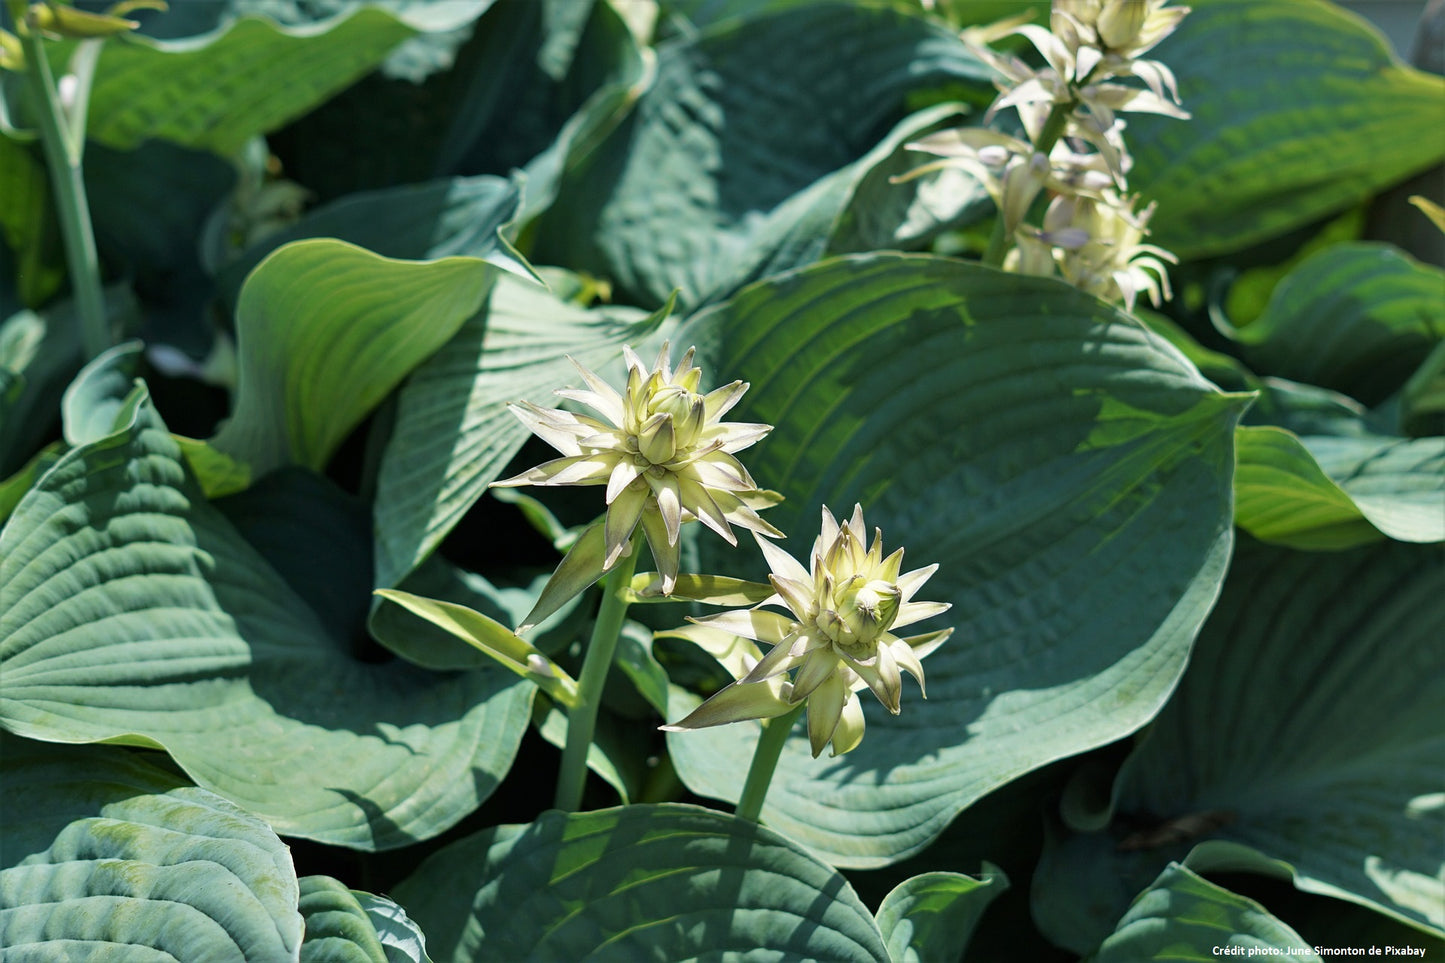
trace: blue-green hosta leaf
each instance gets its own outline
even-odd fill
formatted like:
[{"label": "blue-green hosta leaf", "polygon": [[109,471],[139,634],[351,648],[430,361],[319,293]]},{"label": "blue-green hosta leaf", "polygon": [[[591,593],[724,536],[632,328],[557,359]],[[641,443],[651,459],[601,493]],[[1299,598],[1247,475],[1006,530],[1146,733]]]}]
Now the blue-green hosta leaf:
[{"label": "blue-green hosta leaf", "polygon": [[531,824],[503,826],[464,838],[431,856],[394,892],[427,934],[432,955],[441,963],[501,959],[546,961],[758,958],[886,962],[890,959],[874,920],[843,877],[791,840],[764,827],[698,807],[664,803],[571,814],[548,811]]},{"label": "blue-green hosta leaf", "polygon": [[529,220],[550,205],[563,172],[572,162],[586,154],[625,114],[647,83],[651,67],[616,6],[603,0],[538,0],[530,3],[501,3],[476,23],[472,45],[476,54],[465,67],[470,72],[456,90],[450,129],[438,151],[437,170],[504,173],[518,169],[524,173],[524,218]]},{"label": "blue-green hosta leaf", "polygon": [[1302,549],[1340,550],[1380,539],[1381,534],[1402,541],[1427,543],[1445,540],[1445,438],[1421,438],[1299,436],[1271,426],[1245,426],[1237,431],[1236,520],[1240,527],[1261,540]]},{"label": "blue-green hosta leaf", "polygon": [[592,369],[619,356],[622,343],[635,343],[662,320],[626,310],[589,311],[559,300],[542,288],[505,275],[499,278],[487,305],[409,379],[400,393],[395,428],[382,456],[375,512],[377,537],[376,586],[393,587],[429,555],[531,435],[506,408],[522,400],[555,406],[554,389],[581,382],[567,356]]},{"label": "blue-green hosta leaf", "polygon": [[1350,900],[1438,934],[1444,932],[1445,812],[1439,792],[1439,761],[1445,745],[1438,709],[1445,699],[1445,656],[1437,632],[1445,613],[1445,568],[1437,549],[1388,542],[1342,552],[1300,553],[1250,543],[1237,552],[1223,596],[1202,633],[1182,685],[1114,780],[1109,831],[1058,836],[1050,841],[1035,879],[1034,901],[1041,928],[1057,941],[1083,952],[1105,935],[1131,899],[1171,858],[1198,870],[1246,870],[1291,878],[1300,890]]},{"label": "blue-green hosta leaf", "polygon": [[297,911],[298,885],[289,850],[263,820],[210,791],[196,787],[139,755],[114,747],[58,747],[0,734],[0,766],[5,786],[5,845],[0,867],[0,953],[12,963],[115,959],[150,961],[200,959],[226,961],[295,960],[302,936],[302,920]]},{"label": "blue-green hosta leaf", "polygon": [[300,878],[299,909],[305,921],[305,939],[300,949],[300,963],[432,963],[426,952],[424,936],[401,907],[389,899],[350,889],[333,877],[313,875]]},{"label": "blue-green hosta leaf", "polygon": [[1413,260],[1392,246],[1375,242],[1332,246],[1308,258],[1280,281],[1260,318],[1231,332],[1255,371],[1338,390],[1372,406],[1397,391],[1445,335],[1445,271]]},{"label": "blue-green hosta leaf", "polygon": [[[109,349],[88,362],[61,396],[62,428],[66,446],[75,446],[98,440],[112,433],[131,417],[130,409],[136,402],[134,383],[140,369],[143,343],[132,340]],[[247,467],[200,440],[173,435],[187,463],[208,498],[216,498],[245,489],[251,483],[251,473]],[[0,520],[9,515],[8,511],[0,511]]]},{"label": "blue-green hosta leaf", "polygon": [[420,928],[406,913],[400,905],[385,897],[353,890],[352,894],[367,916],[375,930],[385,952],[387,963],[433,963],[426,951],[425,937]]},{"label": "blue-green hosta leaf", "polygon": [[[691,306],[726,297],[746,282],[819,259],[856,182],[872,164],[861,161],[902,117],[906,94],[921,87],[952,82],[987,89],[988,73],[949,29],[893,7],[823,2],[806,4],[727,24],[659,46],[656,80],[621,126],[564,182],[557,204],[539,224],[538,258],[610,277],[638,303],[659,305],[677,288],[682,305]],[[917,127],[893,131],[899,142]]]},{"label": "blue-green hosta leaf", "polygon": [[271,252],[289,241],[325,237],[337,238],[389,258],[424,260],[458,256],[481,258],[505,270],[528,276],[531,270],[516,254],[501,233],[517,213],[521,193],[515,182],[484,174],[476,177],[439,179],[423,183],[350,194],[307,213],[296,222],[253,245],[221,273],[227,289],[238,289],[245,276]]},{"label": "blue-green hosta leaf", "polygon": [[532,691],[504,673],[463,672],[440,675],[399,663],[363,663],[202,495],[184,467],[180,450],[146,403],[117,431],[67,452],[28,493],[0,534],[0,723],[13,732],[51,742],[109,741],[165,748],[194,780],[264,817],[280,832],[368,850],[400,846],[441,832],[477,806],[507,771],[526,725]]},{"label": "blue-green hosta leaf", "polygon": [[1366,519],[1386,535],[1401,541],[1427,543],[1445,540],[1445,437],[1410,439],[1379,436],[1351,437],[1306,436],[1300,440],[1324,471],[1349,495]]},{"label": "blue-green hosta leaf", "polygon": [[1089,959],[1089,963],[1145,963],[1149,961],[1213,961],[1221,958],[1220,949],[1239,948],[1225,958],[1250,955],[1279,956],[1309,961],[1321,961],[1312,947],[1293,930],[1258,903],[1216,885],[1177,864],[1170,864],[1131,906],[1114,931]]},{"label": "blue-green hosta leaf", "polygon": [[[365,5],[335,19],[309,27],[281,27],[266,19],[250,17],[230,22],[212,34],[180,40],[158,40],[132,35],[108,43],[100,58],[89,105],[87,136],[114,148],[131,149],[150,139],[162,139],[231,157],[249,138],[278,128],[320,104],[378,65],[400,43],[416,34],[416,29],[375,5]],[[64,60],[67,45],[59,45],[52,60]]]},{"label": "blue-green hosta leaf", "polygon": [[930,960],[960,959],[979,918],[992,900],[1008,888],[1008,879],[998,868],[985,864],[983,879],[952,872],[933,872],[913,877],[900,884],[885,897],[877,912],[877,922],[884,937],[893,963],[926,963]]},{"label": "blue-green hosta leaf", "polygon": [[61,407],[64,441],[72,447],[95,441],[114,433],[120,425],[116,419],[129,420],[125,411],[134,386],[144,345],[138,341],[130,341],[110,348],[89,362],[64,393]]},{"label": "blue-green hosta leaf", "polygon": [[249,465],[255,475],[292,462],[319,470],[356,425],[411,371],[455,335],[481,305],[500,269],[477,258],[452,257],[434,261],[394,261],[337,239],[314,239],[294,242],[272,253],[251,273],[241,291],[237,309],[239,379],[234,412],[211,441],[217,449]]},{"label": "blue-green hosta leaf", "polygon": [[1291,0],[1198,0],[1180,28],[1148,54],[1172,68],[1189,121],[1144,114],[1131,114],[1126,139],[1136,161],[1129,187],[1160,203],[1152,223],[1153,241],[1187,259],[1222,253],[1284,233],[1363,199],[1445,158],[1445,140],[1436,135],[1445,80],[1400,65],[1381,36],[1361,20],[1331,3]]},{"label": "blue-green hosta leaf", "polygon": [[[764,820],[842,866],[865,867],[890,863],[922,848],[971,802],[1033,768],[1120,738],[1155,715],[1182,671],[1194,634],[1218,591],[1232,538],[1233,428],[1246,398],[1219,393],[1169,345],[1121,313],[1062,285],[923,255],[872,255],[833,260],[753,286],[728,303],[692,319],[677,340],[696,344],[709,372],[752,382],[737,417],[777,426],[744,460],[759,483],[788,496],[768,519],[793,536],[787,550],[803,556],[817,529],[820,504],[844,512],[859,501],[890,547],[907,546],[908,566],[941,565],[921,596],[954,604],[938,625],[955,625],[957,633],[926,661],[929,700],[908,691],[897,719],[866,697],[867,734],[858,750],[836,759],[810,759],[806,738],[789,740],[768,798]],[[741,725],[668,735],[679,774],[694,792],[736,800],[758,727]],[[734,555],[713,557],[703,570],[748,577]]]},{"label": "blue-green hosta leaf", "polygon": [[[418,32],[403,42],[382,62],[380,69],[384,76],[409,80],[418,85],[430,75],[453,66],[458,48],[468,39],[471,23],[489,8],[495,0],[471,0],[465,3],[437,3],[430,0],[368,0],[368,5],[383,9]],[[351,11],[358,5],[352,0],[227,0],[228,13],[234,16],[258,15],[272,19],[288,27],[313,26]]]}]

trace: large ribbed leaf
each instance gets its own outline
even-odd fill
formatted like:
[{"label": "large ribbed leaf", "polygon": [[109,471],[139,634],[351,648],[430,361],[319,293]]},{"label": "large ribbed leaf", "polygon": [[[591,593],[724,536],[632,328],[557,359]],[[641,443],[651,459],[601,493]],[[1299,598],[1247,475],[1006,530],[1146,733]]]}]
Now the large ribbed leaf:
[{"label": "large ribbed leaf", "polygon": [[299,880],[299,909],[305,921],[305,940],[300,949],[300,963],[431,963],[422,933],[398,905],[387,898],[349,889],[336,879],[326,876],[306,876]]},{"label": "large ribbed leaf", "polygon": [[1274,290],[1261,317],[1230,333],[1243,347],[1244,357],[1256,371],[1334,389],[1374,406],[1396,392],[1445,334],[1445,271],[1413,260],[1392,246],[1373,242],[1332,246],[1308,258],[1285,277]]},{"label": "large ribbed leaf", "polygon": [[794,842],[763,827],[697,806],[667,805],[626,807],[569,815],[551,810],[531,824],[503,826],[467,837],[434,854],[395,893],[427,934],[430,951],[438,963],[481,963],[488,960],[577,961],[765,958],[847,962],[891,960],[872,917],[842,876]]},{"label": "large ribbed leaf", "polygon": [[581,381],[568,356],[592,368],[620,356],[620,345],[644,337],[661,319],[623,310],[591,311],[563,302],[539,286],[506,276],[500,279],[485,309],[469,320],[446,346],[419,368],[400,393],[395,427],[381,460],[375,516],[377,534],[376,585],[394,587],[435,548],[531,434],[506,408],[522,399],[545,405],[557,404],[552,390]]},{"label": "large ribbed leaf", "polygon": [[1357,902],[1436,933],[1444,933],[1445,812],[1440,803],[1440,763],[1445,743],[1439,708],[1445,701],[1445,652],[1438,631],[1445,617],[1445,566],[1437,549],[1389,543],[1337,553],[1295,553],[1250,542],[1237,553],[1224,594],[1201,635],[1184,682],[1115,780],[1111,808],[1065,812],[1072,822],[1109,829],[1057,837],[1050,842],[1035,879],[1035,903],[1041,927],[1059,942],[1084,951],[1110,929],[1133,895],[1172,858],[1199,870],[1234,869],[1291,877],[1299,889]]},{"label": "large ribbed leaf", "polygon": [[530,271],[500,234],[519,210],[520,190],[514,182],[488,175],[441,179],[393,188],[353,193],[307,213],[296,222],[255,243],[221,273],[227,292],[238,290],[244,277],[272,251],[292,240],[329,237],[343,240],[389,258],[424,260],[458,256],[482,258],[502,268],[524,275]]},{"label": "large ribbed leaf", "polygon": [[127,402],[116,430],[71,450],[27,494],[0,534],[0,720],[7,730],[56,743],[107,741],[164,747],[195,780],[265,817],[278,831],[366,849],[394,847],[439,833],[477,806],[506,772],[526,725],[531,690],[500,671],[436,674],[401,663],[363,663],[350,653],[357,640],[340,638],[205,499],[185,468],[180,451],[138,389]]},{"label": "large ribbed leaf", "polygon": [[985,876],[978,878],[950,872],[932,872],[909,878],[892,890],[879,905],[877,921],[894,963],[926,963],[931,960],[959,959],[979,918],[992,900],[1009,887],[1007,877],[995,867],[985,865]]},{"label": "large ribbed leaf", "polygon": [[1197,0],[1178,30],[1149,53],[1174,70],[1188,121],[1143,114],[1130,115],[1125,139],[1137,163],[1129,178],[1131,188],[1160,201],[1152,226],[1155,241],[1187,259],[1221,253],[1275,236],[1356,202],[1445,158],[1445,140],[1437,135],[1445,80],[1401,66],[1379,34],[1354,15],[1321,0]]},{"label": "large ribbed leaf", "polygon": [[[696,343],[711,372],[752,382],[738,416],[777,426],[745,461],[760,484],[788,497],[768,518],[793,537],[785,547],[802,556],[815,535],[820,504],[845,512],[860,501],[889,546],[907,546],[907,567],[941,564],[921,596],[953,602],[953,611],[918,630],[951,623],[957,634],[927,660],[928,702],[909,689],[896,719],[867,697],[868,732],[859,748],[841,758],[812,760],[800,732],[786,747],[763,814],[766,821],[843,866],[877,866],[921,849],[961,810],[992,789],[1043,764],[1119,738],[1151,719],[1174,686],[1202,618],[1216,596],[1230,547],[1233,428],[1246,399],[1219,393],[1169,345],[1110,307],[1065,286],[928,256],[876,255],[839,259],[759,284],[686,325],[678,339]],[[758,728],[744,725],[668,735],[677,770],[694,792],[736,800]],[[716,552],[708,571],[752,577],[741,554]]]},{"label": "large ribbed leaf", "polygon": [[1216,885],[1177,864],[1172,864],[1138,897],[1113,932],[1089,959],[1089,963],[1143,963],[1157,961],[1204,963],[1223,958],[1281,956],[1319,963],[1320,958],[1305,940],[1258,903]]},{"label": "large ribbed leaf", "polygon": [[251,273],[241,291],[237,308],[238,387],[234,413],[212,440],[216,448],[249,465],[256,475],[290,462],[320,470],[348,434],[408,373],[450,339],[481,304],[500,269],[475,257],[453,257],[426,262],[393,260],[332,238],[295,241],[272,253]]},{"label": "large ribbed leaf", "polygon": [[[988,91],[986,70],[947,28],[889,6],[821,2],[768,11],[659,46],[656,79],[630,116],[563,185],[557,204],[541,222],[537,257],[612,277],[636,302],[658,306],[677,288],[681,304],[691,306],[724,297],[748,281],[819,259],[856,183],[881,156],[862,161],[903,117],[908,93],[953,82]],[[920,121],[892,133],[895,144],[928,122]]]},{"label": "large ribbed leaf", "polygon": [[1308,436],[1301,438],[1278,427],[1260,426],[1237,429],[1236,520],[1240,527],[1261,540],[1303,549],[1340,549],[1375,541],[1382,534],[1405,542],[1445,541],[1445,438],[1405,439],[1370,435],[1350,437]]},{"label": "large ribbed leaf", "polygon": [[8,963],[43,963],[61,960],[123,960],[147,963],[200,958],[229,963],[296,960],[302,934],[297,880],[288,849],[265,822],[214,793],[191,785],[136,753],[114,747],[56,747],[0,733],[0,766],[5,786],[4,851],[0,861],[0,953]]},{"label": "large ribbed leaf", "polygon": [[242,18],[206,36],[164,42],[134,35],[108,44],[101,55],[90,102],[88,136],[113,147],[131,149],[150,139],[161,139],[230,156],[252,137],[275,129],[328,99],[379,64],[392,49],[418,31],[389,12],[368,4],[328,22],[310,27],[285,28],[263,18]]}]

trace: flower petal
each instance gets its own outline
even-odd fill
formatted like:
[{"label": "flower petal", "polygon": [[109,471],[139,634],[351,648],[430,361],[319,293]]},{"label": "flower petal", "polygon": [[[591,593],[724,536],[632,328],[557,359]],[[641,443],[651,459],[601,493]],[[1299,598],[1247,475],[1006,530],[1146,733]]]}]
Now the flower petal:
[{"label": "flower petal", "polygon": [[692,713],[675,723],[661,726],[661,730],[678,732],[728,724],[745,720],[774,718],[792,710],[793,706],[782,693],[787,691],[773,681],[747,684],[733,683],[726,686],[696,708]]},{"label": "flower petal", "polygon": [[510,404],[506,407],[529,431],[541,438],[564,455],[575,456],[583,453],[577,439],[580,435],[593,433],[591,428],[582,426],[572,414],[561,409],[544,408],[527,402]]},{"label": "flower petal", "polygon": [[805,654],[808,646],[807,637],[788,635],[742,677],[740,681],[752,683],[775,677],[794,668]]},{"label": "flower petal", "polygon": [[898,613],[890,628],[895,629],[915,623],[942,613],[951,608],[951,603],[925,601],[906,603],[900,606]]},{"label": "flower petal", "polygon": [[756,483],[738,459],[720,449],[700,457],[692,459],[684,470],[700,483],[710,488],[733,492],[741,492],[757,489]]},{"label": "flower petal", "polygon": [[722,510],[729,522],[758,534],[779,538],[785,537],[782,532],[761,518],[755,510],[755,506],[766,508],[776,504],[782,500],[776,493],[763,490],[744,493],[740,495],[715,490],[712,494],[715,501]]},{"label": "flower petal", "polygon": [[954,628],[949,628],[941,630],[903,638],[902,641],[907,642],[921,660],[935,650],[952,635]]},{"label": "flower petal", "polygon": [[677,546],[681,523],[681,512],[682,506],[677,479],[671,472],[665,472],[659,475],[649,471],[642,476],[656,497],[658,510],[666,529],[667,545]]},{"label": "flower petal", "polygon": [[641,518],[641,523],[661,580],[663,594],[671,594],[675,587],[680,564],[680,549],[676,541],[668,542],[668,534],[664,521],[653,511],[644,511]]},{"label": "flower petal", "polygon": [[902,600],[907,603],[918,590],[938,569],[937,563],[904,574],[896,580],[901,593]]},{"label": "flower petal", "polygon": [[703,447],[715,441],[722,441],[721,450],[731,453],[739,451],[749,447],[767,435],[772,429],[772,425],[753,423],[720,422],[704,429],[699,435],[698,444]]},{"label": "flower petal", "polygon": [[773,573],[779,576],[805,585],[811,583],[811,574],[806,568],[789,554],[773,544],[755,535],[755,539]]},{"label": "flower petal", "polygon": [[790,636],[797,625],[795,621],[779,613],[757,608],[733,610],[695,618],[689,617],[688,621],[698,625],[721,630],[773,645],[777,645]]},{"label": "flower petal", "polygon": [[488,487],[514,487],[522,485],[552,486],[605,484],[619,455],[611,452],[605,452],[555,459],[510,478],[492,482]]},{"label": "flower petal", "polygon": [[623,549],[628,545],[639,520],[643,517],[650,493],[646,486],[633,484],[623,489],[609,506],[606,517],[604,567],[610,570],[624,553]]},{"label": "flower petal", "polygon": [[676,474],[682,505],[705,525],[721,536],[733,546],[737,546],[737,538],[729,526],[724,512],[714,499],[706,487],[685,474]]},{"label": "flower petal", "polygon": [[923,670],[919,654],[904,640],[896,638],[888,642],[888,646],[899,667],[912,675],[919,684],[922,695],[926,700],[926,690]]},{"label": "flower petal", "polygon": [[774,574],[769,574],[769,581],[784,603],[793,613],[799,621],[808,622],[816,616],[817,605],[810,584],[800,583],[791,579],[782,578]]},{"label": "flower petal", "polygon": [[746,383],[739,380],[715,389],[703,397],[707,422],[712,423],[717,421],[738,402],[750,386]]},{"label": "flower petal", "polygon": [[857,696],[850,693],[845,701],[838,723],[831,740],[832,750],[829,757],[835,757],[846,753],[857,747],[861,743],[865,729],[865,722],[861,703]]},{"label": "flower petal", "polygon": [[837,729],[844,706],[850,694],[842,678],[835,673],[818,686],[808,700],[807,721],[811,752],[814,758],[818,757]]},{"label": "flower petal", "polygon": [[808,653],[804,659],[800,670],[794,681],[793,697],[794,701],[807,697],[831,676],[835,674],[839,661],[829,647],[819,647]]},{"label": "flower petal", "polygon": [[611,505],[621,492],[635,481],[644,469],[636,464],[635,459],[628,457],[621,457],[609,476],[607,489],[605,497],[606,504]]},{"label": "flower petal", "polygon": [[596,396],[593,400],[582,402],[587,404],[609,419],[615,426],[622,427],[625,417],[625,407],[623,397],[596,374],[568,355],[568,359],[579,372],[590,390]]}]

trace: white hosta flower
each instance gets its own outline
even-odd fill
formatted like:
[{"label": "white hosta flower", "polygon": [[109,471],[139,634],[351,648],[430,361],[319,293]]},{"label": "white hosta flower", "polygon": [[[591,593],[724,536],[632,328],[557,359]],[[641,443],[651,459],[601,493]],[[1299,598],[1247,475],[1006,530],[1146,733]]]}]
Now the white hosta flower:
[{"label": "white hosta flower", "polygon": [[[1180,109],[1176,78],[1165,64],[1139,57],[1176,28],[1190,8],[1164,8],[1165,0],[1055,0],[1049,30],[1034,24],[1009,21],[986,33],[965,31],[964,38],[974,52],[1002,74],[1001,93],[989,109],[986,120],[1003,107],[1037,105],[1043,117],[1055,105],[1081,104],[1107,130],[1116,112],[1147,112],[1187,119],[1190,114]],[[1012,34],[1025,36],[1044,58],[1047,65],[1034,70],[1016,56],[995,52],[983,43]],[[1146,83],[1147,91],[1103,81],[1132,75]]]},{"label": "white hosta flower", "polygon": [[941,158],[892,179],[897,184],[943,168],[956,168],[967,172],[982,183],[1004,218],[1006,229],[1011,233],[1019,227],[1035,199],[1045,190],[1097,195],[1115,183],[1105,158],[1100,155],[1076,153],[1066,142],[1057,143],[1047,158],[1025,141],[984,127],[966,127],[939,131],[907,145],[908,149],[937,155]]},{"label": "white hosta flower", "polygon": [[[815,757],[831,742],[834,756],[857,747],[865,731],[862,709],[856,693],[867,687],[893,715],[900,711],[901,670],[909,673],[923,686],[921,659],[951,635],[951,629],[902,638],[893,631],[948,610],[949,604],[912,600],[937,565],[901,574],[902,548],[883,558],[880,530],[869,546],[861,506],[857,506],[851,518],[840,526],[825,506],[821,532],[814,544],[809,569],[772,544],[758,540],[771,567],[770,581],[777,594],[757,607],[693,620],[697,627],[672,633],[684,637],[713,638],[718,630],[771,645],[772,649],[735,682],[719,691],[683,720],[663,728],[678,731],[781,715],[806,700],[810,746]],[[786,614],[766,610],[767,605],[786,607]],[[790,683],[783,675],[797,669]]]},{"label": "white hosta flower", "polygon": [[634,531],[641,525],[658,567],[665,594],[672,591],[679,567],[679,532],[683,523],[697,519],[736,546],[730,523],[774,538],[782,535],[756,513],[780,500],[774,493],[761,491],[734,453],[753,445],[771,430],[769,425],[721,421],[750,386],[740,380],[701,395],[701,370],[692,365],[694,349],[689,348],[674,370],[670,367],[668,344],[664,344],[654,366],[649,370],[629,346],[623,348],[629,374],[624,394],[616,391],[593,372],[574,361],[588,389],[560,389],[554,394],[594,409],[602,418],[525,403],[508,407],[520,421],[564,456],[505,480],[493,482],[492,487],[583,485],[606,485],[606,505],[604,570],[610,569],[629,549]]},{"label": "white hosta flower", "polygon": [[1037,238],[1056,247],[1059,273],[1068,282],[1107,301],[1122,302],[1131,311],[1141,291],[1157,306],[1171,295],[1166,264],[1178,261],[1172,253],[1143,241],[1155,207],[1154,203],[1137,213],[1133,209],[1138,197],[1107,194],[1100,198],[1058,196],[1051,204]]}]

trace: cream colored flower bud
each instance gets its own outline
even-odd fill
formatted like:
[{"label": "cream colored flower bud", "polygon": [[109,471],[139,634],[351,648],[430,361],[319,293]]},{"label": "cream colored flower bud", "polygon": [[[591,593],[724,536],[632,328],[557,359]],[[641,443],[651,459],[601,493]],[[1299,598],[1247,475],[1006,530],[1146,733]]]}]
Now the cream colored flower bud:
[{"label": "cream colored flower bud", "polygon": [[749,386],[739,381],[700,395],[701,371],[692,365],[694,351],[689,349],[673,370],[666,343],[650,370],[628,346],[622,349],[628,365],[627,387],[620,394],[587,368],[577,365],[588,389],[560,389],[556,395],[590,407],[604,419],[524,403],[510,408],[520,421],[565,456],[491,485],[498,487],[525,485],[606,485],[605,569],[609,569],[625,554],[640,524],[658,567],[664,593],[672,592],[679,565],[679,528],[684,522],[699,520],[735,545],[734,524],[774,538],[782,535],[756,513],[780,498],[759,488],[733,453],[751,446],[771,430],[769,425],[721,421],[722,416],[735,405]]},{"label": "cream colored flower bud", "polygon": [[689,449],[697,444],[699,435],[706,421],[705,401],[702,395],[679,385],[670,384],[662,386],[648,403],[649,414],[668,414],[672,420],[676,446],[681,449]]},{"label": "cream colored flower bud", "polygon": [[[814,757],[831,743],[834,756],[852,750],[864,736],[863,715],[856,693],[867,687],[892,714],[900,712],[901,669],[923,685],[921,659],[949,637],[950,629],[900,639],[890,631],[948,610],[948,604],[911,600],[937,566],[901,573],[902,549],[883,558],[880,531],[868,546],[861,507],[856,507],[852,517],[842,524],[824,507],[821,533],[814,544],[809,569],[769,542],[758,541],[773,571],[769,578],[778,595],[754,608],[693,620],[695,626],[671,634],[692,638],[693,632],[714,633],[720,631],[773,645],[773,649],[736,682],[724,688],[687,717],[665,729],[677,731],[781,714],[780,702],[792,707],[806,700],[809,738]],[[795,668],[798,673],[787,687],[764,691],[761,684],[778,680]],[[765,605],[785,606],[787,615],[766,610]]]},{"label": "cream colored flower bud", "polygon": [[847,641],[856,645],[870,645],[891,626],[898,613],[902,593],[896,583],[877,579],[867,580],[861,575],[854,575],[835,596],[835,612],[844,629],[845,638],[839,638],[834,641]]},{"label": "cream colored flower bud", "polygon": [[1099,12],[1095,27],[1099,38],[1107,48],[1115,50],[1127,48],[1135,42],[1150,12],[1148,3],[1144,0],[1108,0]]}]

